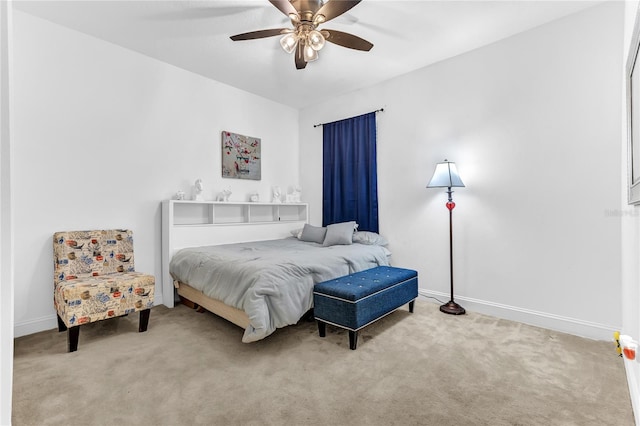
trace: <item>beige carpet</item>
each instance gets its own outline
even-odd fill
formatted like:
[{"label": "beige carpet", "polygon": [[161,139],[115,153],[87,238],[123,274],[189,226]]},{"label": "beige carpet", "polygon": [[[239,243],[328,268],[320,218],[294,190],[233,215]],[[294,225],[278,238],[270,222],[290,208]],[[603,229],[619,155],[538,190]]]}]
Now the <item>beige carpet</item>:
[{"label": "beige carpet", "polygon": [[200,314],[182,305],[170,310],[162,306],[152,309],[148,332],[138,334],[137,315],[82,326],[78,353],[66,353],[66,334],[52,330],[16,339],[14,370],[13,425],[290,425],[634,425],[623,365],[611,342],[599,342],[472,313],[459,317],[441,314],[435,304],[419,298],[413,315],[403,308],[362,331],[355,352],[348,349],[348,333],[328,326],[326,339],[318,338],[315,322],[305,322],[282,329],[260,342],[243,345],[239,328],[209,313]]}]

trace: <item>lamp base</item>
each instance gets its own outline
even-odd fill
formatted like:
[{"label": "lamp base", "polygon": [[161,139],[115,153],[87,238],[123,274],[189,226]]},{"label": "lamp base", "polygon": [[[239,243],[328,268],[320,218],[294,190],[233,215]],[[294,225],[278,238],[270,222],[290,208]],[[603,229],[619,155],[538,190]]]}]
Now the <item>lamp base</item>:
[{"label": "lamp base", "polygon": [[455,315],[461,315],[466,313],[465,309],[456,303],[452,300],[445,304],[440,306],[440,311],[444,313]]}]

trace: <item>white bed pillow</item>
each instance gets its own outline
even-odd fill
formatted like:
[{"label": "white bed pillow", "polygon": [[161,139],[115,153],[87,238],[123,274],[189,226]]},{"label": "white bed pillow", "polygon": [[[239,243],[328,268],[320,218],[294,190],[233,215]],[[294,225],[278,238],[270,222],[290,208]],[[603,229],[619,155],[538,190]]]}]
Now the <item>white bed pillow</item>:
[{"label": "white bed pillow", "polygon": [[291,235],[296,238],[299,239],[300,239],[303,229],[304,228],[298,228],[290,231]]},{"label": "white bed pillow", "polygon": [[323,227],[318,227],[307,224],[305,224],[302,230],[301,234],[299,238],[302,241],[310,242],[314,242],[322,245],[325,239],[325,235],[328,229]]},{"label": "white bed pillow", "polygon": [[326,235],[324,239],[323,246],[341,245],[351,245],[353,241],[353,235],[357,225],[355,221],[348,221],[350,222],[345,222],[327,225],[326,230]]},{"label": "white bed pillow", "polygon": [[358,243],[368,245],[377,245],[384,246],[388,245],[388,241],[383,237],[375,232],[365,231],[359,231],[354,233],[353,238],[353,243]]}]

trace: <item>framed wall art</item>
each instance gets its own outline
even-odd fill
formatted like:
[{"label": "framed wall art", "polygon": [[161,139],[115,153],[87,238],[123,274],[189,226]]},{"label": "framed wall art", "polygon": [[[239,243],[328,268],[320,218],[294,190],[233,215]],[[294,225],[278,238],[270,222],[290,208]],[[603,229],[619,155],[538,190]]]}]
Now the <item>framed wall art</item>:
[{"label": "framed wall art", "polygon": [[640,204],[640,62],[638,59],[638,52],[640,45],[640,15],[637,11],[636,15],[629,54],[627,59],[626,74],[626,87],[627,95],[626,99],[627,121],[628,161],[628,204]]},{"label": "framed wall art", "polygon": [[222,131],[222,177],[227,178],[261,180],[261,140],[258,138],[246,136],[226,131]]}]

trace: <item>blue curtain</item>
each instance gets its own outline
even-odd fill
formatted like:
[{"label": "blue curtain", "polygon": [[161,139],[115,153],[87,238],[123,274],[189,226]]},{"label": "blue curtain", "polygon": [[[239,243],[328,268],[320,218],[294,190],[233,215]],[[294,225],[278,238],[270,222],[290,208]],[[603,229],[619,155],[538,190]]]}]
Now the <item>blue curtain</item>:
[{"label": "blue curtain", "polygon": [[359,225],[359,231],[367,231],[378,232],[378,205],[377,182],[376,141],[376,124],[375,111],[363,115],[323,125],[323,226],[334,223],[355,220]]}]

